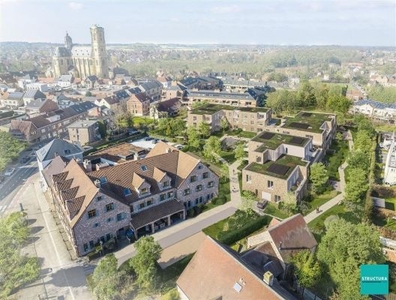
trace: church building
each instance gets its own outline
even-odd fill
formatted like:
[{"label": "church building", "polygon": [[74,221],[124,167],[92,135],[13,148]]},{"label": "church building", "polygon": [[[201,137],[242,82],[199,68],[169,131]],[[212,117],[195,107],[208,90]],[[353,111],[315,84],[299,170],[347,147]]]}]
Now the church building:
[{"label": "church building", "polygon": [[90,28],[91,36],[91,46],[74,46],[71,38],[66,32],[65,41],[65,47],[57,47],[53,59],[53,68],[55,77],[67,74],[71,74],[75,77],[78,77],[84,79],[91,75],[95,75],[99,78],[108,78],[109,75],[108,70],[106,46],[104,32],[104,28],[97,25],[95,25]]}]

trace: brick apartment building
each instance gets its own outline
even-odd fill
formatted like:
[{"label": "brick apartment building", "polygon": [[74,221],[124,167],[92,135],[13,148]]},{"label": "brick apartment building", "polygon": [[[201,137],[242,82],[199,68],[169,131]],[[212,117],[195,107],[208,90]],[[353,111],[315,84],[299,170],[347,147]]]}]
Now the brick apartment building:
[{"label": "brick apartment building", "polygon": [[99,124],[97,121],[89,120],[79,120],[66,127],[68,128],[69,140],[73,142],[77,142],[81,145],[85,145],[101,139],[101,137],[99,131]]}]

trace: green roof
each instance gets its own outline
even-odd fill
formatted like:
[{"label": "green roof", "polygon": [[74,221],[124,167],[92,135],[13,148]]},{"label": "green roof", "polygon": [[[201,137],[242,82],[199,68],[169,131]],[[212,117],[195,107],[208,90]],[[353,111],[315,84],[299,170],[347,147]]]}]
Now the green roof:
[{"label": "green roof", "polygon": [[[297,166],[306,166],[309,162],[304,161],[300,158],[295,156],[287,155],[283,155],[276,161],[270,161],[272,160],[267,161],[263,164],[253,162],[246,167],[246,170],[267,175],[283,179],[287,179],[295,168]],[[277,165],[288,167],[287,172],[283,173],[277,173],[272,170],[277,168]],[[272,167],[270,166],[275,165]]]},{"label": "green roof", "polygon": [[286,118],[286,121],[282,128],[288,128],[317,133],[321,133],[323,130],[320,128],[325,121],[330,121],[332,116],[335,114],[330,114],[311,112],[306,112],[302,111],[294,117]]},{"label": "green roof", "polygon": [[267,149],[275,150],[276,149],[282,144],[287,144],[299,146],[305,146],[309,140],[308,138],[299,137],[295,137],[295,136],[276,133],[264,132],[263,132],[258,135],[251,140],[253,141],[263,143],[260,147],[255,150],[257,152],[263,152]]},{"label": "green roof", "polygon": [[236,110],[246,112],[267,112],[268,110],[269,109],[258,107],[237,107],[225,105],[222,105],[207,103],[192,110],[191,113],[194,114],[213,114],[218,111],[223,110]]}]

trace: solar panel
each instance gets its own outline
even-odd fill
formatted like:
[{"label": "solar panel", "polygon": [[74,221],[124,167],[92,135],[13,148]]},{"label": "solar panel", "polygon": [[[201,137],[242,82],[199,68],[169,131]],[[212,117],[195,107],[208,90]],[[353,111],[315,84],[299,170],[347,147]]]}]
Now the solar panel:
[{"label": "solar panel", "polygon": [[290,168],[290,167],[282,165],[280,165],[275,163],[268,167],[268,171],[278,175],[285,175],[288,171]]},{"label": "solar panel", "polygon": [[304,140],[303,138],[299,137],[293,137],[290,141],[291,144],[295,144],[299,145],[303,144]]},{"label": "solar panel", "polygon": [[273,138],[275,134],[274,133],[266,132],[262,134],[261,137],[262,138],[268,140],[272,138],[272,136]]},{"label": "solar panel", "polygon": [[302,113],[302,115],[300,116],[305,117],[311,117],[312,115],[312,113]]},{"label": "solar panel", "polygon": [[295,122],[293,122],[288,126],[300,129],[308,129],[310,125],[308,124],[301,123]]}]

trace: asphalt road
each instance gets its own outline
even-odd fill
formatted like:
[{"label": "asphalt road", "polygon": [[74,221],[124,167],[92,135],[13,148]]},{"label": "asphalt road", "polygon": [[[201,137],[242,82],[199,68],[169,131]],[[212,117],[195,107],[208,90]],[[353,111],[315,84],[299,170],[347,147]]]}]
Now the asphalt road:
[{"label": "asphalt road", "polygon": [[38,172],[38,168],[36,158],[35,156],[29,156],[29,160],[24,164],[18,164],[14,166],[15,170],[13,174],[5,179],[0,185],[0,217],[4,213],[10,203],[16,194],[24,184],[27,179],[34,174]]}]

